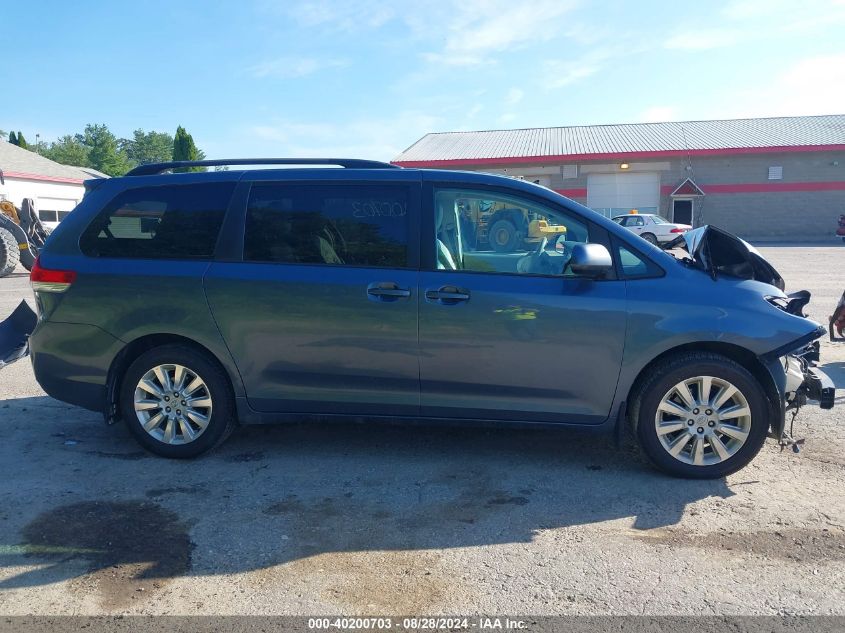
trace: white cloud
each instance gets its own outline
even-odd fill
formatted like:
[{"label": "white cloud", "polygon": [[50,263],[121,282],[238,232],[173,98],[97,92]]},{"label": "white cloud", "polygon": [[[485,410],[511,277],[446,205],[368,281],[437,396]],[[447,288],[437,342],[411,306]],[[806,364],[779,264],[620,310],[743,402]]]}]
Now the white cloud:
[{"label": "white cloud", "polygon": [[841,113],[845,103],[845,53],[807,58],[796,62],[780,75],[768,89],[769,97],[763,107],[774,113],[787,115],[826,114]]},{"label": "white cloud", "polygon": [[715,16],[714,25],[699,24],[694,29],[684,28],[664,42],[664,48],[678,50],[707,50],[751,43],[756,40],[765,41],[777,37],[793,37],[798,34],[813,36],[826,29],[830,29],[845,23],[845,0],[803,0],[798,9],[794,0],[735,0],[730,2]]},{"label": "white cloud", "polygon": [[712,29],[699,29],[682,32],[675,35],[667,40],[664,44],[667,49],[686,50],[705,50],[723,47],[737,43],[743,38],[743,34],[739,30],[729,29],[714,28]]},{"label": "white cloud", "polygon": [[341,2],[329,2],[325,1],[297,3],[278,2],[278,0],[265,0],[263,6],[266,12],[289,16],[302,26],[323,28],[332,31],[356,32],[365,29],[377,29],[396,17],[395,5],[385,0],[345,0]]},{"label": "white cloud", "polygon": [[436,131],[443,123],[442,118],[420,111],[404,111],[391,118],[357,119],[341,123],[313,123],[309,122],[273,121],[247,128],[248,137],[257,151],[270,155],[283,155],[307,157],[334,156],[383,160],[390,160],[411,144],[428,132]]},{"label": "white cloud", "polygon": [[781,73],[755,86],[731,96],[730,102],[720,110],[720,117],[800,116],[804,115],[841,114],[845,103],[845,54],[830,55],[809,57],[795,62]]},{"label": "white cloud", "polygon": [[640,48],[617,43],[603,47],[595,48],[574,59],[552,59],[545,61],[542,65],[542,84],[547,89],[561,88],[573,84],[589,77],[599,72],[609,60],[623,56],[629,57],[634,54],[641,52]]},{"label": "white cloud", "polygon": [[550,88],[560,88],[570,85],[597,73],[601,67],[599,61],[588,61],[584,60],[568,62],[569,61],[553,60],[544,63],[544,77],[545,85]]},{"label": "white cloud", "polygon": [[429,52],[420,54],[423,59],[433,65],[468,67],[478,66],[490,64],[495,64],[494,60],[475,55],[461,54],[448,52],[440,53],[433,53]]},{"label": "white cloud", "polygon": [[644,122],[664,122],[673,120],[677,120],[677,111],[675,107],[669,106],[654,106],[647,109],[641,113],[638,120]]},{"label": "white cloud", "polygon": [[518,88],[511,88],[508,92],[505,98],[505,103],[507,104],[514,105],[520,102],[524,97],[524,91]]},{"label": "white cloud", "polygon": [[[425,58],[435,63],[452,58],[476,64],[488,61],[491,55],[520,48],[526,45],[550,40],[556,36],[565,25],[561,18],[575,7],[576,2],[564,0],[536,0],[532,2],[516,3],[505,0],[460,0],[434,8],[430,5],[424,5],[427,10],[405,16],[406,22],[419,39],[442,41],[445,37],[445,44],[439,51],[431,52]],[[444,33],[444,25],[448,25]]]},{"label": "white cloud", "polygon": [[805,17],[817,16],[823,19],[828,19],[845,9],[845,0],[802,0],[800,11],[796,11],[796,3],[792,0],[732,0],[721,12],[725,18],[737,20],[756,20],[774,17],[787,17],[790,21],[801,20]]},{"label": "white cloud", "polygon": [[321,59],[317,58],[288,56],[265,61],[254,66],[249,69],[250,73],[255,77],[259,78],[272,77],[286,79],[303,77],[324,69],[345,67],[350,64],[349,60],[341,59]]}]

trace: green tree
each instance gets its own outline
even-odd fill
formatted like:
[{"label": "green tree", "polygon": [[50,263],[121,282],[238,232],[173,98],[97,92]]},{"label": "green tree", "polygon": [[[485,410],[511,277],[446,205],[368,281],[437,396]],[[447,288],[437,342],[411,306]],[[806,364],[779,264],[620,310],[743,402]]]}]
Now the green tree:
[{"label": "green tree", "polygon": [[49,159],[62,164],[84,167],[92,167],[89,158],[89,149],[84,143],[80,135],[65,135],[42,149],[42,155]]},{"label": "green tree", "polygon": [[20,147],[24,149],[29,149],[29,146],[24,137],[21,131],[18,131],[17,136],[17,140],[16,144]]},{"label": "green tree", "polygon": [[14,131],[13,131],[9,133],[9,143],[14,145],[18,145],[17,135],[16,135]]},{"label": "green tree", "polygon": [[105,124],[100,125],[88,124],[85,129],[81,141],[89,148],[88,157],[90,166],[111,176],[119,176],[124,174],[130,169],[131,165],[124,152],[120,151],[117,139]]},{"label": "green tree", "polygon": [[174,148],[174,139],[170,134],[152,131],[145,133],[142,129],[134,130],[133,139],[124,139],[120,141],[120,147],[125,153],[129,161],[134,165],[140,165],[161,162],[166,162],[172,159]]},{"label": "green tree", "polygon": [[[204,153],[198,150],[191,135],[181,126],[178,125],[174,140],[172,157],[173,161],[193,161],[200,160],[205,157]],[[205,171],[205,167],[189,167],[187,168],[181,168],[173,170],[179,172],[192,172]]]}]

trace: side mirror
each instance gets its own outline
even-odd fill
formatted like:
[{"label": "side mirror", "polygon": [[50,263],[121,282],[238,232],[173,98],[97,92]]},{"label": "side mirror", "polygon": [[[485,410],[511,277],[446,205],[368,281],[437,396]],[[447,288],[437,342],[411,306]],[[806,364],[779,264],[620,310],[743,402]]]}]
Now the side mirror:
[{"label": "side mirror", "polygon": [[571,270],[574,274],[592,279],[600,279],[606,276],[613,266],[611,255],[604,245],[595,243],[580,243],[573,246],[569,266]]}]

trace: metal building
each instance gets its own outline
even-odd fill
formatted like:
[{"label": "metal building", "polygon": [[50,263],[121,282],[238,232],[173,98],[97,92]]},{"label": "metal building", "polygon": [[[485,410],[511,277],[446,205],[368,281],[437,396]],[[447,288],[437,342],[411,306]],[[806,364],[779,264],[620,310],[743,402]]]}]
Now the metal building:
[{"label": "metal building", "polygon": [[538,128],[426,134],[392,161],[400,166],[460,169],[503,173],[540,183],[612,217],[629,211],[656,212],[673,221],[696,225],[713,224],[750,239],[822,240],[834,235],[837,217],[845,212],[845,115],[815,116]]}]

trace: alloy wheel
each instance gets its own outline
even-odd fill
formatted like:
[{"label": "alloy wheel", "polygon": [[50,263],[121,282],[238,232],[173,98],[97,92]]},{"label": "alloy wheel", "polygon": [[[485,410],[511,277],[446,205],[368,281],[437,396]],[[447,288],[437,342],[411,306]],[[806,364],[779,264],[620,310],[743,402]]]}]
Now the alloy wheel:
[{"label": "alloy wheel", "polygon": [[655,429],[662,447],[674,458],[684,463],[699,466],[707,466],[723,462],[735,455],[747,441],[751,428],[751,409],[746,398],[738,388],[727,380],[710,376],[698,376],[676,383],[661,399],[655,415]]},{"label": "alloy wheel", "polygon": [[171,445],[187,444],[197,439],[207,428],[212,412],[212,400],[210,392],[206,384],[198,374],[189,368],[176,364],[163,364],[152,368],[143,375],[134,391],[134,409],[138,420],[142,427],[150,436],[163,443]]}]

